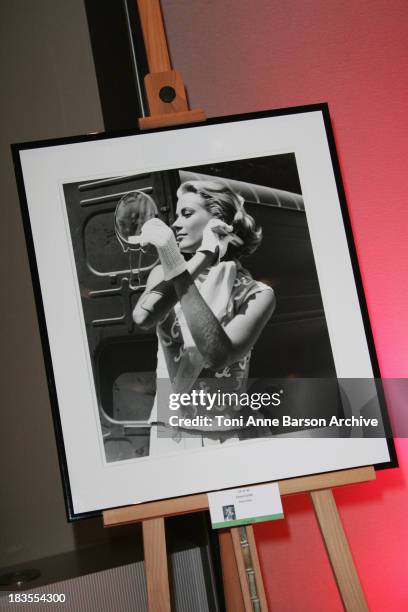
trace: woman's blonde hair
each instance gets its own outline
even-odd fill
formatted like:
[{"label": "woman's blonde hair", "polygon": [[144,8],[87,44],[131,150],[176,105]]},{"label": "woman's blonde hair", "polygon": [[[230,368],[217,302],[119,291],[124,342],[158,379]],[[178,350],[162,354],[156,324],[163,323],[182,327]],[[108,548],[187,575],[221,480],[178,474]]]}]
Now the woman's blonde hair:
[{"label": "woman's blonde hair", "polygon": [[206,209],[215,217],[219,218],[229,225],[232,225],[233,231],[244,243],[239,246],[230,245],[228,248],[228,257],[239,258],[249,256],[254,252],[261,242],[262,238],[262,229],[257,227],[253,217],[246,212],[244,208],[244,199],[227,185],[218,181],[204,180],[192,180],[182,183],[177,192],[178,197],[186,193],[195,193],[203,199],[203,203]]}]

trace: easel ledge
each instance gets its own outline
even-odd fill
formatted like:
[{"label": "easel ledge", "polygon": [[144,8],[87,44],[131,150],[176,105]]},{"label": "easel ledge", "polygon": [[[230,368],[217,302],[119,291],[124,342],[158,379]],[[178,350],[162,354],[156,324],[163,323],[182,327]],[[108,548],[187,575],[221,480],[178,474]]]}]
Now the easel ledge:
[{"label": "easel ledge", "polygon": [[[138,504],[105,510],[103,514],[104,527],[110,527],[143,521],[147,519],[172,516],[208,510],[208,495],[204,493]],[[347,470],[289,479],[278,481],[281,496],[302,493],[307,493],[340,486],[375,480],[375,471],[373,466]]]},{"label": "easel ledge", "polygon": [[[336,487],[375,480],[375,469],[371,466],[277,481],[282,496],[309,492],[318,523],[345,610],[352,612],[367,612],[368,609],[356,569],[338,512],[332,491]],[[142,522],[145,558],[147,590],[150,610],[157,612],[170,612],[171,606],[164,521],[166,517],[208,510],[208,494],[199,494],[152,502],[144,503],[103,511],[103,521],[105,528],[128,524]],[[227,612],[249,612],[254,609],[248,582],[248,574],[242,554],[242,540],[240,528],[235,527],[219,531],[220,550]],[[247,539],[245,543],[252,561],[252,569],[257,590],[258,611],[267,612],[268,607],[260,564],[252,525],[248,525],[244,531]]]}]

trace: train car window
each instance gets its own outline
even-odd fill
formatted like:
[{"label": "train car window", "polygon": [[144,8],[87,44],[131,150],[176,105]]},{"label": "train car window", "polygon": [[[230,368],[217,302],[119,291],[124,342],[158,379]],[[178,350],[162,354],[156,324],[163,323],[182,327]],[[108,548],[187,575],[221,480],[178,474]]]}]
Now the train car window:
[{"label": "train car window", "polygon": [[144,288],[148,273],[157,260],[157,251],[152,247],[143,249],[141,271],[139,255],[126,247],[126,237],[122,244],[116,233],[122,228],[115,226],[115,212],[119,204],[124,202],[127,194],[147,194],[147,198],[153,202],[145,213],[149,217],[159,215],[168,223],[174,207],[175,194],[178,184],[178,175],[170,172],[106,178],[64,185],[64,192],[91,359],[94,376],[107,462],[149,455],[149,420],[156,390],[155,383],[157,342],[155,334],[146,334],[135,327],[132,317],[132,312]]}]

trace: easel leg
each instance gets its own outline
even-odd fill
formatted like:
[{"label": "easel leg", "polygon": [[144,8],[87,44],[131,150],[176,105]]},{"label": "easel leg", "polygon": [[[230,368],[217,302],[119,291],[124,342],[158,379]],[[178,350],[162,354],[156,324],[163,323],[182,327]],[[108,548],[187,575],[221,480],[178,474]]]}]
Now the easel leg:
[{"label": "easel leg", "polygon": [[233,545],[243,601],[246,612],[268,612],[267,604],[256,546],[252,525],[245,527],[235,527],[231,528],[231,536]]},{"label": "easel leg", "polygon": [[325,544],[345,610],[348,612],[366,612],[368,609],[356,569],[338,512],[332,491],[328,489],[317,491],[313,491],[310,493],[317,519]]},{"label": "easel leg", "polygon": [[222,569],[224,592],[226,608],[227,612],[245,612],[244,600],[243,599],[234,548],[230,529],[221,529],[218,535],[219,540]]},{"label": "easel leg", "polygon": [[247,539],[250,553],[252,561],[252,566],[254,571],[254,575],[256,583],[257,595],[259,600],[260,610],[263,612],[268,612],[268,607],[267,602],[262,575],[254,533],[253,525],[248,525],[246,528]]},{"label": "easel leg", "polygon": [[164,522],[164,518],[155,518],[143,521],[143,535],[147,591],[149,611],[154,612],[171,612],[168,568],[167,557]]}]

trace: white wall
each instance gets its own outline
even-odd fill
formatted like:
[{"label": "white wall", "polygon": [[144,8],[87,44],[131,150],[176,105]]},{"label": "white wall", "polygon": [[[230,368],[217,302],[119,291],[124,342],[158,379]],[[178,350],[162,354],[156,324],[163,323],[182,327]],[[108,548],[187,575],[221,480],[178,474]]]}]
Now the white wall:
[{"label": "white wall", "polygon": [[104,130],[83,0],[2,0],[0,6],[0,81],[2,88],[0,114],[0,170],[2,196],[0,230],[1,267],[0,280],[1,291],[0,412],[0,568],[40,557],[58,554],[108,538],[98,520],[86,521],[79,525],[69,525],[66,520],[51,414],[29,269],[9,144],[17,142]]}]

